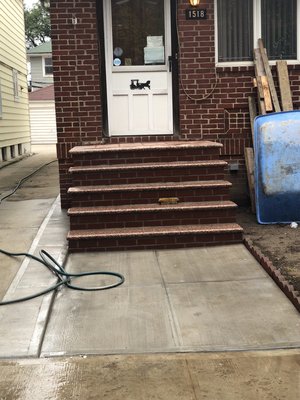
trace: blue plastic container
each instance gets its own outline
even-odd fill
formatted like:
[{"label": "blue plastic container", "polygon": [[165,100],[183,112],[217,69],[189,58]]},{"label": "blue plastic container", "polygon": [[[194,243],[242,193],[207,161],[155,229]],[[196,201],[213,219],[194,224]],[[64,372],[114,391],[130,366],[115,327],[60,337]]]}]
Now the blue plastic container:
[{"label": "blue plastic container", "polygon": [[270,114],[257,117],[254,124],[255,148],[255,181],[256,203],[257,218],[259,223],[264,224],[300,222],[300,110],[295,111],[283,112]]}]

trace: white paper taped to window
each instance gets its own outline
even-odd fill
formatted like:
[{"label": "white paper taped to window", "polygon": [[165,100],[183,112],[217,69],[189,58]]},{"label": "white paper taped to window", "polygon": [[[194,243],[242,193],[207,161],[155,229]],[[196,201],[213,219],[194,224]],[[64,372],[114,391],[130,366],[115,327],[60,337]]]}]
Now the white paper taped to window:
[{"label": "white paper taped to window", "polygon": [[147,47],[162,47],[163,45],[163,36],[147,36]]}]

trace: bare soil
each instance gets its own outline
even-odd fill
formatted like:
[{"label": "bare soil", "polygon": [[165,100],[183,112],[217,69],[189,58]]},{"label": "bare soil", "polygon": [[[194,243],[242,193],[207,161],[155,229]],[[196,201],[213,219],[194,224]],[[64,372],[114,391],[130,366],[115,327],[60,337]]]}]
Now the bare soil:
[{"label": "bare soil", "polygon": [[298,228],[294,229],[288,224],[262,225],[257,222],[256,217],[249,208],[239,207],[237,214],[237,222],[243,227],[245,236],[251,240],[254,245],[260,249],[262,253],[270,259],[274,265],[290,283],[294,285],[295,289],[300,292],[300,223]]}]

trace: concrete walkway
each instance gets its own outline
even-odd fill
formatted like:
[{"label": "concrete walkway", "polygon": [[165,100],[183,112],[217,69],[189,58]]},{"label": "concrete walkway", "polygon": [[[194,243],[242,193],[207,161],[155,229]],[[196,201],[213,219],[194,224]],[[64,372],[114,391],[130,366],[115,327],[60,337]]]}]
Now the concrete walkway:
[{"label": "concrete walkway", "polygon": [[[242,244],[221,247],[180,250],[79,254],[70,255],[67,262],[67,270],[74,272],[80,272],[99,269],[121,272],[127,279],[124,285],[110,291],[98,292],[61,291],[55,299],[42,348],[42,356],[85,354],[102,354],[215,351],[284,348],[300,347],[300,320],[298,312],[249,253]],[[95,279],[85,283],[95,285]]]},{"label": "concrete walkway", "polygon": [[[56,294],[48,295],[26,303],[0,308],[0,397],[6,400],[92,398],[127,399],[197,400],[204,398],[217,400],[236,399],[298,399],[300,387],[300,317],[296,310],[242,244],[223,247],[165,251],[121,252],[70,255],[66,261],[68,270],[76,272],[99,269],[120,272],[126,276],[125,284],[113,290],[100,292],[80,292],[63,289]],[[62,262],[66,254],[65,236],[69,226],[66,212],[60,209],[57,183],[53,181],[54,165],[37,175],[11,198],[0,205],[1,231],[1,247],[10,250],[38,252],[43,247]],[[34,262],[22,259],[11,259],[0,255],[2,279],[0,295],[6,299],[22,296],[44,288],[54,282],[54,277]],[[84,279],[80,284],[95,285],[95,280]],[[20,162],[20,167],[27,162],[34,163],[34,157]],[[11,176],[21,175],[19,170],[13,170]],[[5,176],[10,184],[9,173],[5,167]],[[108,283],[101,278],[96,284]],[[86,358],[85,354],[102,355]],[[227,353],[231,350],[248,351]]]}]

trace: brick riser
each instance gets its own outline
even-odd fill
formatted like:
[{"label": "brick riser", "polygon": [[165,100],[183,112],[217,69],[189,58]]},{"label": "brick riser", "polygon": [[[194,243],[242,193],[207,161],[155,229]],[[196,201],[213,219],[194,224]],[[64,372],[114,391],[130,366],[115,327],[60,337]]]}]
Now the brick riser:
[{"label": "brick riser", "polygon": [[211,233],[202,235],[194,234],[187,234],[164,236],[151,237],[133,238],[116,238],[87,239],[69,240],[69,251],[72,253],[78,252],[99,251],[116,251],[135,250],[158,249],[183,248],[194,247],[212,246],[216,245],[241,243],[242,239],[242,232],[232,232],[228,233],[213,234]]},{"label": "brick riser", "polygon": [[126,213],[100,213],[97,215],[70,215],[70,224],[71,230],[88,229],[99,229],[120,228],[133,227],[156,226],[186,225],[203,224],[231,223],[235,222],[235,208],[229,208],[231,209],[207,210],[184,210],[162,211],[144,212],[140,213],[135,211]]},{"label": "brick riser", "polygon": [[138,192],[133,191],[125,192],[113,192],[103,193],[99,192],[91,193],[72,193],[72,207],[103,206],[124,205],[157,203],[160,198],[171,197],[175,197],[179,198],[180,202],[189,202],[212,201],[212,200],[219,201],[229,200],[228,188],[215,188],[182,189],[150,190],[146,190]]},{"label": "brick riser", "polygon": [[72,174],[73,186],[102,185],[107,185],[144,183],[167,182],[169,181],[176,182],[210,180],[216,179],[219,180],[224,180],[224,167],[220,166],[221,167],[193,168],[165,170],[167,169],[157,169],[138,171],[123,171],[121,170],[117,172],[91,172],[87,173],[79,172]]},{"label": "brick riser", "polygon": [[100,163],[104,165],[125,164],[165,162],[186,161],[215,160],[219,159],[220,148],[208,148],[200,149],[196,149],[184,149],[162,150],[156,151],[152,149],[140,151],[116,152],[114,153],[110,152],[83,154],[72,154],[73,166],[96,165]]}]

